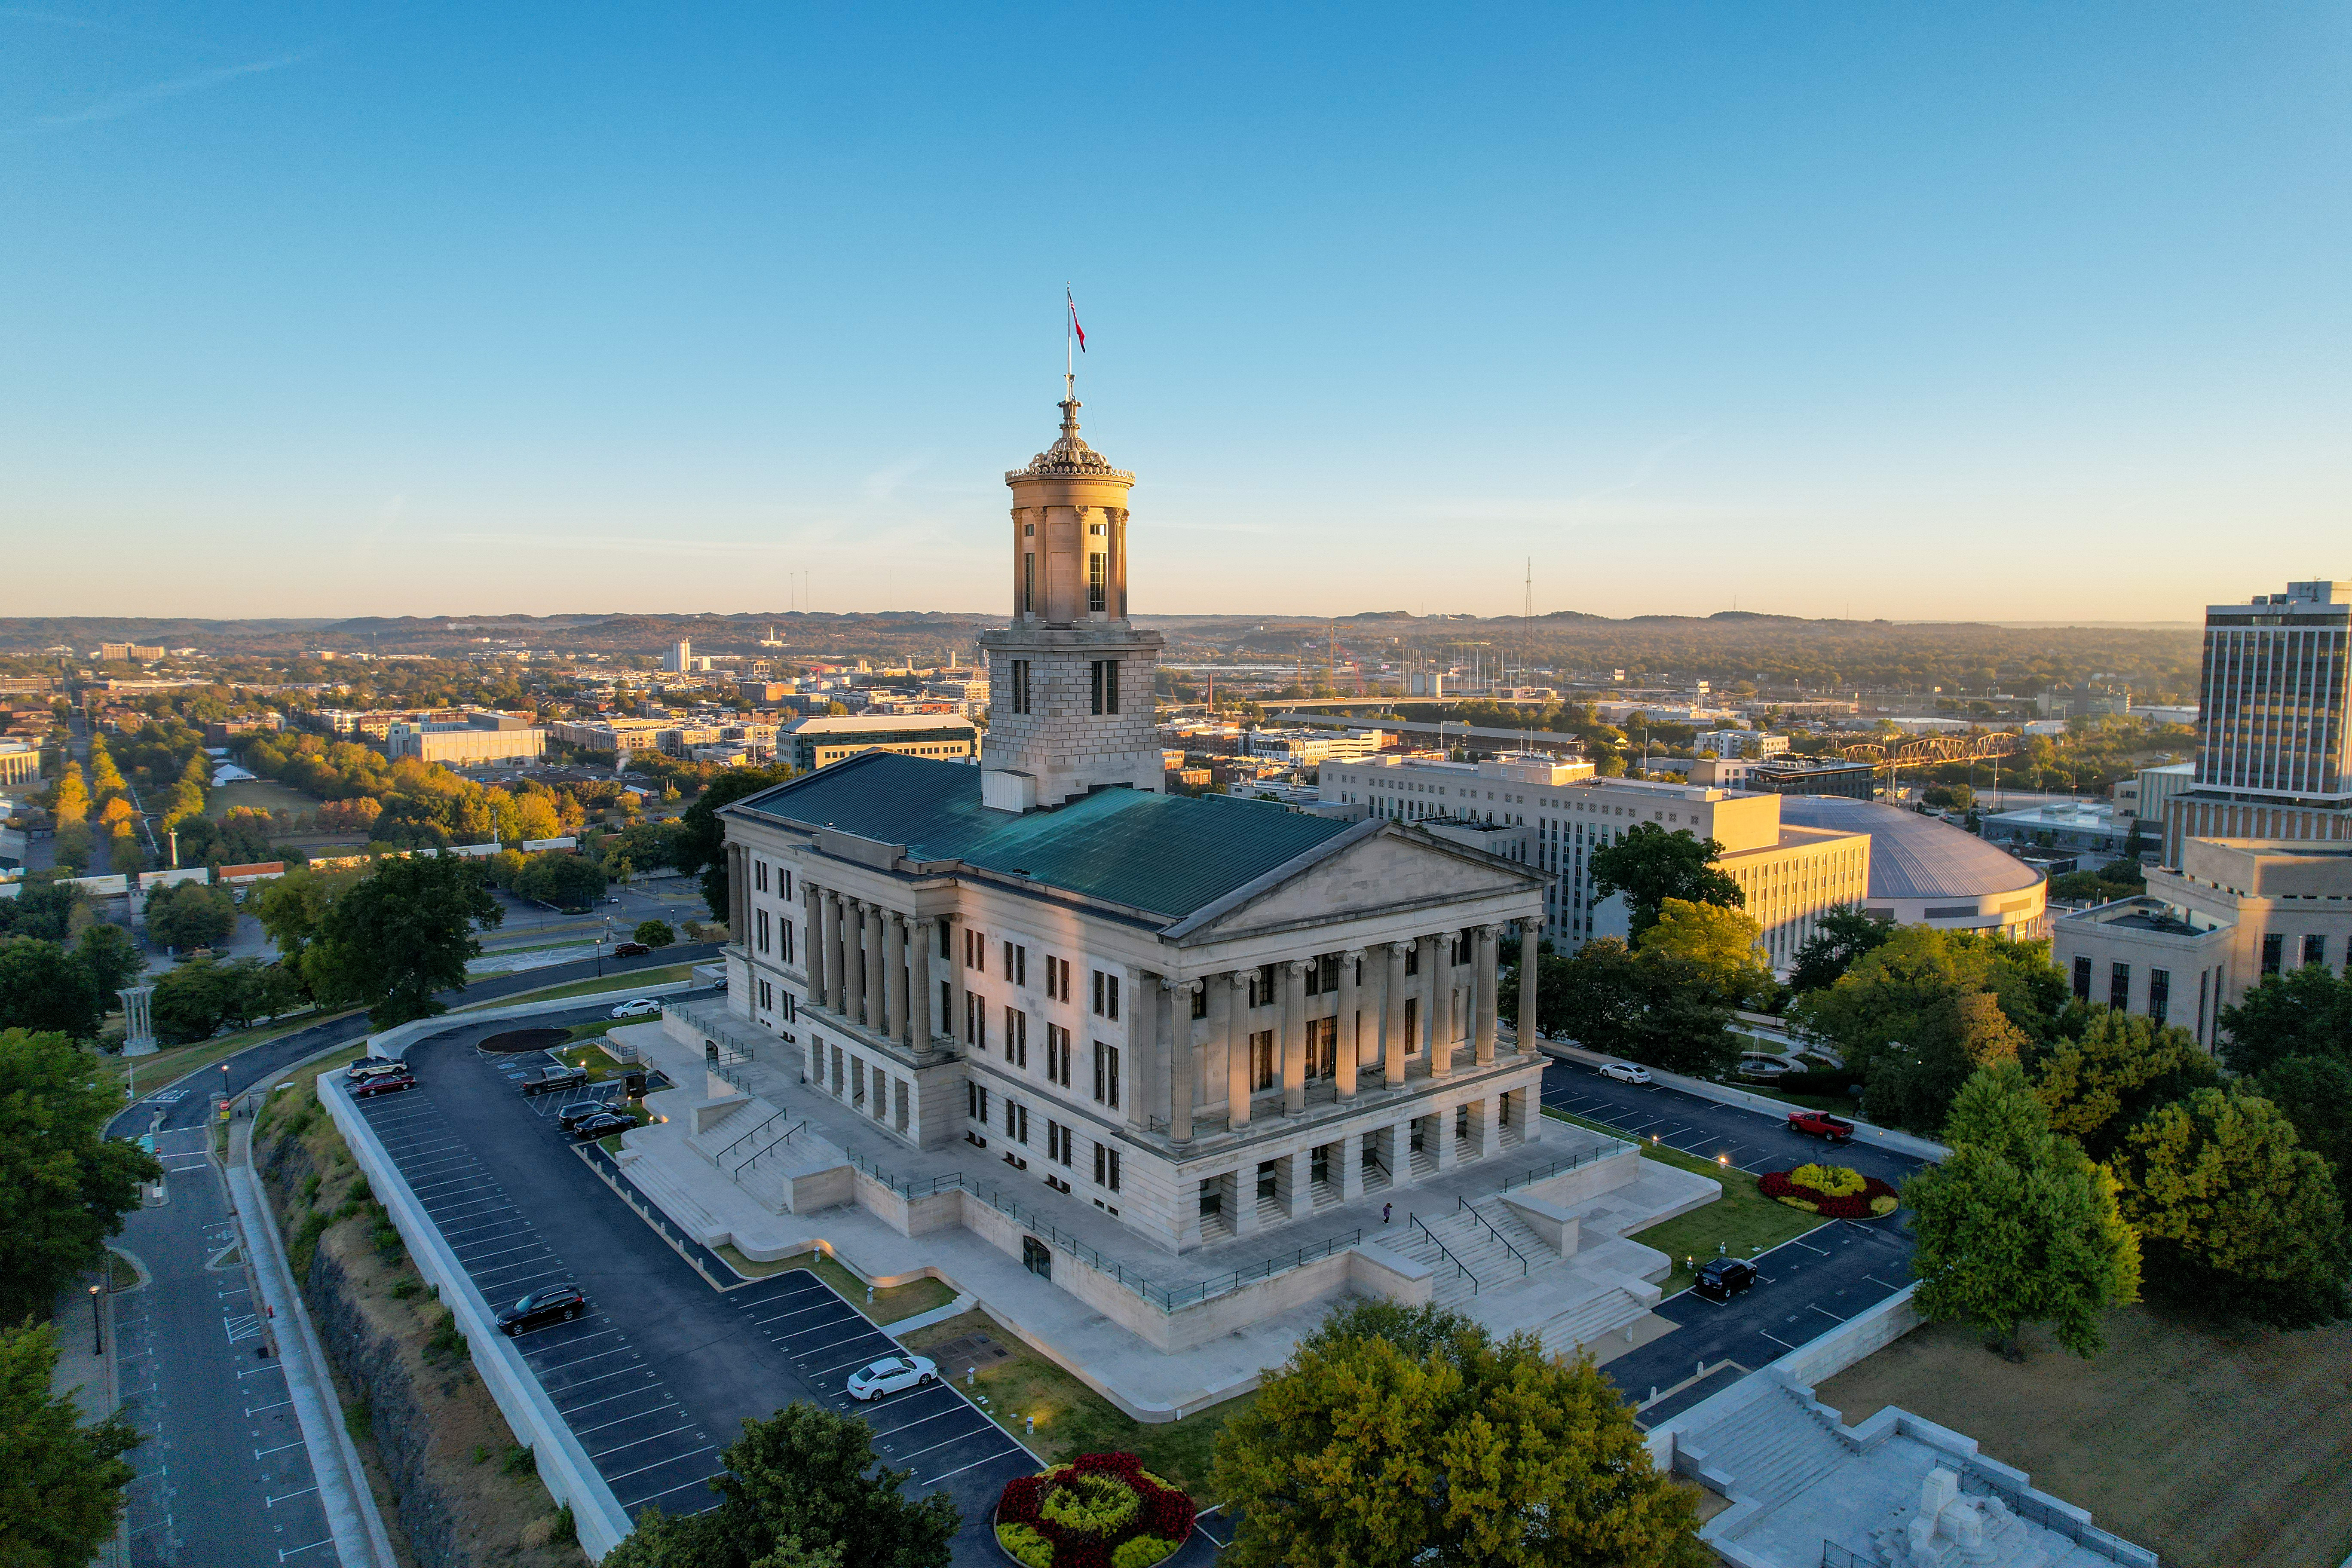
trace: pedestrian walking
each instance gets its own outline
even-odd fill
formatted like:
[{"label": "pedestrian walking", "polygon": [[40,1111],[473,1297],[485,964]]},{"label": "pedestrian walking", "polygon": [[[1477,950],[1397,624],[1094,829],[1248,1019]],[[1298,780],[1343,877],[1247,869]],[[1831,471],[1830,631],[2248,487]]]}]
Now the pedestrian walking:
[{"label": "pedestrian walking", "polygon": [[1385,1226],[1390,1223],[1392,1211],[1392,1203],[1383,1203],[1382,1222]]}]

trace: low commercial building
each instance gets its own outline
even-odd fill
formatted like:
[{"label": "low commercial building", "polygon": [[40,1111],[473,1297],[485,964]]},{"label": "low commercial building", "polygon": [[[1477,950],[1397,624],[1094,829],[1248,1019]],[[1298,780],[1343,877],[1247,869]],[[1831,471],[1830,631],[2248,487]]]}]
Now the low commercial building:
[{"label": "low commercial building", "polygon": [[979,750],[979,731],[970,721],[953,715],[898,715],[814,717],[798,721],[779,732],[777,742],[780,758],[808,773],[871,750],[940,760],[975,758]]},{"label": "low commercial building", "polygon": [[2180,866],[2148,869],[2146,894],[2062,918],[2053,929],[2053,959],[2080,998],[2190,1027],[2201,1045],[2213,1046],[2219,1011],[2266,978],[2308,965],[2352,964],[2352,846],[2280,841],[2189,838],[2183,841]]},{"label": "low commercial building", "polygon": [[1825,758],[1783,755],[1765,760],[1748,773],[1743,788],[1784,795],[1833,795],[1865,801],[1875,798],[1875,769],[1868,763],[1850,762],[1843,758]]},{"label": "low commercial building", "polygon": [[1780,802],[1784,823],[1865,836],[1872,845],[1866,911],[1885,921],[1998,934],[2014,940],[2035,940],[2048,934],[2047,879],[2040,869],[1938,818],[1895,806],[1833,796],[1783,796]]},{"label": "low commercial building", "polygon": [[1260,730],[1244,732],[1242,742],[1245,754],[1276,757],[1296,766],[1316,766],[1334,758],[1360,758],[1377,754],[1387,742],[1387,738],[1380,730],[1360,730],[1343,732],[1312,730]]},{"label": "low commercial building", "polygon": [[1749,758],[1758,760],[1780,755],[1787,752],[1790,744],[1788,736],[1746,729],[1718,729],[1698,732],[1694,739],[1694,751],[1700,752],[1713,752],[1720,759]]},{"label": "low commercial building", "polygon": [[2168,801],[2194,788],[2195,763],[2187,763],[2140,768],[2132,778],[2119,782],[2110,788],[2110,800],[2118,818],[2135,817],[2151,826],[2151,832],[2160,832]]},{"label": "low commercial building", "polygon": [[[396,723],[389,727],[383,742],[386,755],[395,761],[409,759],[455,767],[537,762],[544,755],[547,730],[532,725],[483,722],[421,724]],[[509,717],[486,714],[485,719]]]},{"label": "low commercial building", "polygon": [[165,658],[166,649],[160,646],[140,645],[124,642],[109,642],[100,644],[99,657],[102,661],[116,662],[153,662]]},{"label": "low commercial building", "polygon": [[1984,817],[1983,831],[1988,840],[2088,851],[2113,858],[2124,855],[2133,837],[2136,820],[2102,803],[2073,802],[2037,805]]}]

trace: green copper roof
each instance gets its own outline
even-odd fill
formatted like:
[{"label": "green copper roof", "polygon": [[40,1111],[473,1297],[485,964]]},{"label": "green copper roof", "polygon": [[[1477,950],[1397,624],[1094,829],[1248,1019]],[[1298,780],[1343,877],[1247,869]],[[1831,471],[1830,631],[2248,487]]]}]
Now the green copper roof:
[{"label": "green copper roof", "polygon": [[1276,805],[1217,797],[1188,798],[1123,788],[1104,789],[1055,809],[1014,816],[982,805],[980,768],[873,751],[737,802],[728,810],[808,826],[825,826],[907,847],[910,859],[963,861],[978,868],[1014,875],[1078,894],[1181,919],[1348,829],[1348,823],[1288,812]]}]

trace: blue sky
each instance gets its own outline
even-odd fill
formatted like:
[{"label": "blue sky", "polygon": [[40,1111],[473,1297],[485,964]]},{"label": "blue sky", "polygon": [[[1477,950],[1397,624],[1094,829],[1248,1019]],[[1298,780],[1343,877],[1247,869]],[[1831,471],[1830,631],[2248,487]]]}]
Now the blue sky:
[{"label": "blue sky", "polygon": [[1080,368],[1087,437],[1139,476],[1132,521],[1138,611],[1517,613],[1530,557],[1538,610],[2175,620],[2294,576],[2350,575],[2352,11],[2339,5],[758,7],[253,5],[0,8],[0,614],[328,614],[787,609],[805,571],[814,608],[1002,609],[1003,473],[1050,440],[1062,361],[1061,285],[1074,281],[1093,346]]}]

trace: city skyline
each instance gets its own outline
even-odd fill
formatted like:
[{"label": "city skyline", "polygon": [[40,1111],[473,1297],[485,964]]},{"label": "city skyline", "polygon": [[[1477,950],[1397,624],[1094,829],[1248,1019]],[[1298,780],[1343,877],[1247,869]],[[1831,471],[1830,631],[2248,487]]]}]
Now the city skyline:
[{"label": "city skyline", "polygon": [[2221,541],[2245,582],[2335,575],[2348,395],[2340,291],[2343,17],[2312,5],[2247,15],[2112,9],[1827,19],[1715,10],[1603,17],[1498,11],[1474,28],[1392,10],[1236,26],[1233,16],[739,19],[683,28],[522,11],[489,22],[438,12],[338,23],[258,5],[207,14],[205,37],[12,11],[5,159],[24,216],[0,260],[30,311],[9,323],[4,506],[15,547],[0,615],[225,616],[788,610],[806,571],[816,610],[982,608],[1004,522],[999,477],[1052,440],[1066,278],[1092,338],[1079,368],[1087,439],[1136,475],[1137,614],[1517,613],[1530,558],[1537,611],[1702,615],[1731,607],[1812,617],[2194,623]]}]

